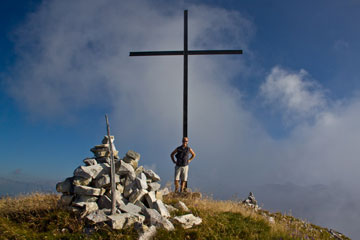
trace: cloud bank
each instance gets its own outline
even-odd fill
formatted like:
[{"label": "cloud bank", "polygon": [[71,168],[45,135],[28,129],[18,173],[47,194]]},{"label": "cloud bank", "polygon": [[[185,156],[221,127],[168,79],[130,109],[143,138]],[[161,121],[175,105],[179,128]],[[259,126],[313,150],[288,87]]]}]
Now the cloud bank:
[{"label": "cloud bank", "polygon": [[[300,185],[324,184],[328,186],[337,186],[351,194],[352,200],[359,197],[357,190],[360,148],[356,147],[360,139],[360,102],[358,97],[336,102],[329,101],[324,89],[303,70],[296,72],[274,67],[259,88],[259,93],[270,107],[292,124],[291,133],[285,139],[275,140],[271,138],[259,119],[246,109],[241,90],[234,87],[231,80],[251,73],[246,67],[250,60],[251,50],[248,46],[256,31],[255,26],[238,12],[202,5],[162,4],[160,9],[157,2],[137,0],[133,1],[94,1],[65,1],[44,1],[37,11],[29,15],[25,24],[16,32],[17,62],[8,81],[8,93],[34,117],[44,117],[53,121],[57,119],[69,119],[73,116],[91,117],[94,109],[111,110],[112,129],[116,136],[118,149],[133,149],[142,153],[144,164],[154,166],[165,180],[172,180],[173,170],[168,154],[180,143],[182,131],[182,57],[155,57],[129,58],[129,51],[162,50],[177,50],[182,48],[182,34],[183,15],[178,9],[189,8],[189,49],[234,49],[241,48],[250,54],[238,57],[220,56],[189,56],[189,134],[191,145],[198,156],[192,164],[190,172],[191,186],[225,199],[236,193],[243,197],[257,184],[294,182]],[[314,210],[311,214],[319,214],[319,224],[338,226],[351,233],[360,235],[354,226],[342,226],[339,221],[326,219]],[[327,210],[340,215],[333,203]],[[346,208],[346,203],[335,201],[340,206]]]}]

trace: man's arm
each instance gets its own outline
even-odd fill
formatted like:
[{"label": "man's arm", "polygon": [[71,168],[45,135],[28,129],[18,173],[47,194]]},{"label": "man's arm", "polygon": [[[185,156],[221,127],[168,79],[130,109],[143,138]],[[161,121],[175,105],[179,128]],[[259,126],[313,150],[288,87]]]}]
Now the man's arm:
[{"label": "man's arm", "polygon": [[190,159],[189,158],[189,163],[194,159],[196,155],[194,151],[190,148],[189,151],[191,154],[192,155]]},{"label": "man's arm", "polygon": [[172,160],[175,165],[176,163],[175,158],[174,157],[177,152],[177,148],[170,154],[172,155],[170,155]]}]

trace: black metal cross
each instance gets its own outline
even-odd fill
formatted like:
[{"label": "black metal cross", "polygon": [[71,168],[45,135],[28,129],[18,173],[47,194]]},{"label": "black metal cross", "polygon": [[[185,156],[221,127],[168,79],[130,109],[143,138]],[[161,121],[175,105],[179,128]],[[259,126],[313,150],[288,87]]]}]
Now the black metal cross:
[{"label": "black metal cross", "polygon": [[184,82],[183,103],[183,137],[187,137],[188,135],[188,77],[188,55],[199,55],[222,54],[243,54],[242,50],[188,50],[188,11],[184,10],[184,51],[157,51],[135,52],[130,52],[130,56],[156,56],[179,55],[184,55]]}]

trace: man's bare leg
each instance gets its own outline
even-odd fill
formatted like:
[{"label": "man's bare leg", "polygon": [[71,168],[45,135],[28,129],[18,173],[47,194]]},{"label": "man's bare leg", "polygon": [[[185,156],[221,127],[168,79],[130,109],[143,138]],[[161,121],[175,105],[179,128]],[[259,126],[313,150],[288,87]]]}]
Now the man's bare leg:
[{"label": "man's bare leg", "polygon": [[187,181],[182,181],[181,184],[181,192],[185,192],[186,186]]},{"label": "man's bare leg", "polygon": [[179,180],[175,180],[174,185],[175,183],[175,192],[179,192],[179,189],[180,185],[179,184]]}]

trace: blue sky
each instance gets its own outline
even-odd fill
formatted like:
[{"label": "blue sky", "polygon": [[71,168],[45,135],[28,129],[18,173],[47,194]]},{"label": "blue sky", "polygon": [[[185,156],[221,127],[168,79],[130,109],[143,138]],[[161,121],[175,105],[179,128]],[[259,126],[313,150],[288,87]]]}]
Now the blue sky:
[{"label": "blue sky", "polygon": [[[293,183],[305,187],[319,184],[348,193],[352,201],[360,199],[358,188],[359,147],[360,133],[359,63],[360,35],[358,29],[360,1],[144,1],[41,1],[28,1],[3,1],[0,5],[0,85],[0,128],[1,132],[0,143],[2,150],[0,176],[12,179],[32,180],[37,179],[60,180],[69,176],[85,157],[91,156],[89,149],[99,143],[106,132],[104,114],[109,113],[112,133],[116,136],[115,144],[121,155],[132,149],[142,154],[142,164],[155,169],[163,177],[163,184],[172,179],[173,167],[168,154],[180,143],[182,107],[182,58],[176,57],[128,58],[129,51],[154,50],[174,50],[182,48],[183,10],[189,9],[189,49],[244,49],[242,56],[191,56],[189,60],[189,130],[190,144],[198,156],[191,166],[191,186],[225,199],[235,194],[243,197],[256,186]],[[317,215],[305,216],[328,226],[334,226],[356,236],[360,235],[356,227],[330,220],[323,213],[312,211]],[[349,202],[340,202],[334,198],[326,211],[337,217],[340,210],[334,206],[347,206]],[[349,214],[347,221],[352,221],[359,216]]]}]

